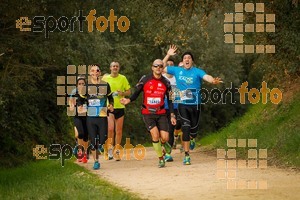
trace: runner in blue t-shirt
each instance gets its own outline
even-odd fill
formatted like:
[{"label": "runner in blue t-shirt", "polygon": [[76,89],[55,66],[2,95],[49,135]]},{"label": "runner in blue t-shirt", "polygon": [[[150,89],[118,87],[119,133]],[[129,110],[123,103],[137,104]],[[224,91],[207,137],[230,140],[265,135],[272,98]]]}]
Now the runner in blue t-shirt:
[{"label": "runner in blue t-shirt", "polygon": [[[183,144],[185,155],[183,162],[184,165],[190,165],[189,147],[192,150],[195,146],[195,136],[196,138],[199,123],[200,113],[200,106],[199,106],[201,102],[200,93],[202,83],[202,79],[210,83],[214,84],[218,84],[222,82],[220,78],[214,78],[206,73],[204,70],[195,67],[193,64],[194,59],[192,53],[186,51],[182,56],[183,67],[173,67],[169,66],[164,68],[164,72],[172,75],[176,78],[176,82],[180,98],[178,108],[178,115],[180,119],[182,127],[183,137]],[[166,66],[166,63],[170,56],[172,56],[176,54],[177,47],[175,45],[171,45],[164,59],[164,66]]]}]

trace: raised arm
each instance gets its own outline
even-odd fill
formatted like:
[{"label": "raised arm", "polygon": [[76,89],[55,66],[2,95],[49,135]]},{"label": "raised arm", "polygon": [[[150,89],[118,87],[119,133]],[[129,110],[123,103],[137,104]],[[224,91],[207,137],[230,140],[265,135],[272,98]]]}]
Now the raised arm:
[{"label": "raised arm", "polygon": [[166,55],[163,60],[164,68],[164,72],[167,73],[167,69],[166,69],[168,58],[169,60],[170,56],[176,55],[177,46],[175,45],[170,45],[170,47]]}]

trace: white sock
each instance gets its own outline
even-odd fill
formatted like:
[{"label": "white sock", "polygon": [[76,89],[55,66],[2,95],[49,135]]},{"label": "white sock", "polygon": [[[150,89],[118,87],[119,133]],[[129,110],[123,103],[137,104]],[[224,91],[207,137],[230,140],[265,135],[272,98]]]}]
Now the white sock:
[{"label": "white sock", "polygon": [[113,157],[113,149],[111,148],[109,149],[108,150],[108,155],[109,157]]}]

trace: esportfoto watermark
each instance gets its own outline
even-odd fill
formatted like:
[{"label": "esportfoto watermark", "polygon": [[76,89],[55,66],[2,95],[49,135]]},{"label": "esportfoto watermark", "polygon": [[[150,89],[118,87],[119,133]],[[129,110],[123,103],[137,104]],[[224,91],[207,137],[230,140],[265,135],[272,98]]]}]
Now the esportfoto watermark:
[{"label": "esportfoto watermark", "polygon": [[[271,89],[267,87],[267,82],[263,81],[260,89],[254,88],[248,89],[248,81],[242,83],[239,88],[235,88],[231,82],[231,88],[226,88],[222,90],[215,88],[210,90],[203,88],[199,90],[193,88],[182,91],[174,87],[169,98],[175,103],[183,103],[183,102],[187,103],[191,100],[191,103],[197,102],[198,103],[205,104],[211,102],[214,104],[227,104],[227,96],[231,96],[230,97],[231,104],[236,104],[235,95],[239,94],[240,98],[240,104],[246,104],[246,100],[252,104],[256,104],[261,101],[263,104],[267,104],[268,101],[270,101],[274,104],[279,104],[283,98],[283,94],[280,89],[276,88]],[[201,99],[199,100],[199,94]]]},{"label": "esportfoto watermark", "polygon": [[[259,54],[270,53],[275,53],[275,44],[244,44],[244,33],[265,33],[263,32],[271,33],[275,33],[275,14],[265,14],[265,3],[235,3],[235,13],[225,13],[224,26],[224,35],[225,43],[230,44],[234,44],[235,53],[255,53]],[[249,23],[245,24],[244,21],[245,16],[244,13],[255,13],[255,23]]]},{"label": "esportfoto watermark", "polygon": [[[77,158],[82,158],[77,153],[78,148],[83,149],[85,148],[80,145],[75,145],[74,148],[68,144],[63,145],[59,144],[51,144],[48,148],[43,145],[37,145],[33,150],[33,156],[38,160],[48,159],[51,160],[61,160],[61,166],[64,167],[65,161],[70,159],[74,156]],[[143,145],[139,144],[135,146],[130,143],[130,138],[126,138],[126,142],[124,146],[119,145],[111,146],[112,140],[110,137],[102,146],[103,150],[103,155],[105,160],[109,160],[108,153],[107,155],[108,149],[112,149],[114,158],[118,152],[120,159],[131,160],[132,155],[136,160],[141,160],[145,159],[146,149]],[[90,150],[94,149],[94,147],[91,143],[85,151],[90,158]],[[98,149],[95,151],[99,151]]]},{"label": "esportfoto watermark", "polygon": [[[99,94],[107,95],[107,84],[100,84],[97,89],[94,83],[93,85],[89,73],[93,65],[85,66],[87,65],[77,65],[79,66],[71,65],[67,65],[67,76],[57,76],[57,105],[67,105],[66,110],[68,116],[76,116],[77,113],[79,117],[80,116],[93,116],[97,115],[96,109],[89,103],[89,105],[84,105],[87,111],[82,113],[78,112],[78,105],[76,105],[75,109],[70,109],[70,100],[73,96],[78,94],[76,82],[77,82],[78,77],[83,75],[86,79],[86,83],[82,90],[82,94],[91,95]],[[106,105],[99,105],[103,113],[107,113],[107,109]],[[103,78],[99,77],[100,81]]]},{"label": "esportfoto watermark", "polygon": [[[258,180],[252,179],[248,179],[242,178],[237,176],[237,172],[240,170],[249,169],[267,169],[267,149],[257,149],[257,139],[227,139],[227,150],[223,149],[217,149],[217,178],[221,180],[226,180],[227,184],[227,189],[251,189],[255,190],[260,189],[267,189],[268,185],[267,180],[263,179]],[[236,153],[238,148],[247,148],[248,155],[246,159],[237,159]]]},{"label": "esportfoto watermark", "polygon": [[96,28],[100,32],[105,32],[108,27],[110,32],[115,32],[115,24],[117,29],[121,32],[125,32],[129,29],[130,25],[130,20],[125,16],[121,16],[118,18],[114,13],[113,9],[110,10],[110,14],[107,18],[103,16],[96,17],[96,10],[94,9],[89,12],[88,16],[84,16],[82,10],[79,10],[79,15],[69,18],[65,16],[58,17],[50,16],[46,17],[44,16],[37,16],[33,17],[33,21],[26,17],[21,17],[16,20],[16,27],[22,31],[45,32],[45,38],[49,38],[49,33],[54,32],[57,28],[61,32],[75,32],[75,23],[78,22],[78,28],[79,32],[83,32],[83,23],[87,22],[88,32],[93,32],[94,28],[94,23]]},{"label": "esportfoto watermark", "polygon": [[[244,104],[248,103],[255,104],[259,103],[266,104],[270,102],[274,104],[278,104],[282,101],[283,95],[282,91],[278,88],[268,88],[267,82],[263,81],[259,89],[255,88],[248,88],[248,82],[246,81],[236,88],[231,82],[230,87],[224,89],[214,88],[210,90],[203,88],[199,90],[193,88],[182,91],[175,87],[172,87],[172,91],[170,94],[170,99],[175,103],[181,103],[202,104],[206,104],[210,102],[214,104],[225,104],[229,103],[233,104],[237,103],[236,100],[236,95],[239,95],[239,103]],[[73,65],[67,65],[67,75],[63,76],[57,76],[57,105],[62,105],[67,106],[66,111],[68,116],[75,116],[77,107],[73,110],[70,109],[69,101],[72,96],[76,90],[76,81],[79,76],[83,75],[87,77],[88,82],[85,87],[84,90],[86,94],[95,94],[95,87],[93,84],[89,85],[90,79],[89,72],[92,66],[80,65],[77,66]],[[87,112],[83,113],[78,113],[79,116],[93,116],[93,107],[87,107]],[[101,86],[100,89],[105,95],[106,92],[106,86]],[[100,107],[105,111],[107,110],[107,107]],[[230,99],[230,103],[226,101]]]}]

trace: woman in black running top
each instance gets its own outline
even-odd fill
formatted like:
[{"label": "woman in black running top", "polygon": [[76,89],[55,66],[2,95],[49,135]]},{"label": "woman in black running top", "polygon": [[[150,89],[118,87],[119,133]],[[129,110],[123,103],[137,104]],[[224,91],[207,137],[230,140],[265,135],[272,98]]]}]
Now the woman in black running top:
[{"label": "woman in black running top", "polygon": [[[88,134],[86,122],[87,102],[86,91],[85,93],[86,87],[86,80],[84,75],[79,75],[77,79],[77,83],[76,85],[77,87],[73,90],[69,100],[70,110],[71,111],[75,111],[74,123],[75,137],[77,140],[77,144],[75,149],[77,149],[78,149],[78,153],[77,150],[76,150],[75,154],[77,154],[77,161],[80,162],[87,163],[87,157],[86,153],[88,146]],[[84,151],[82,151],[82,148],[84,148]]]}]

